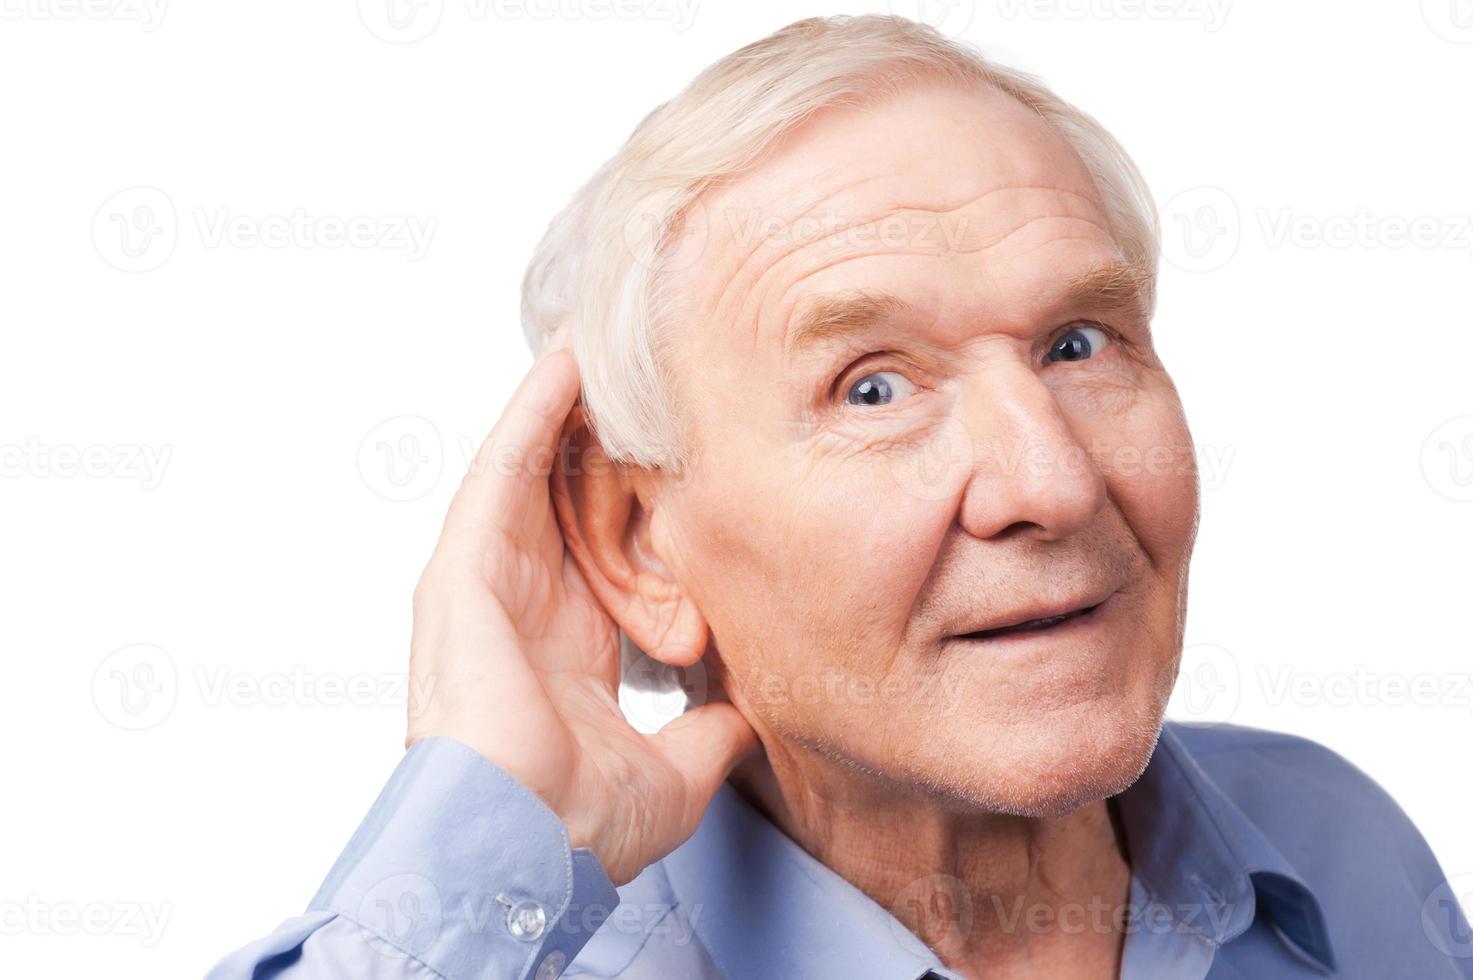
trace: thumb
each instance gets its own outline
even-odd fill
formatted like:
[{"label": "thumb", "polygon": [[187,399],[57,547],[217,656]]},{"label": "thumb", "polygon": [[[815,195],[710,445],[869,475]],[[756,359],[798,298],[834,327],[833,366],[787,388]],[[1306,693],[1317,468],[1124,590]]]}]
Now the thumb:
[{"label": "thumb", "polygon": [[703,812],[718,788],[737,763],[758,749],[760,742],[753,728],[732,704],[718,701],[689,710],[660,729],[652,738],[670,763],[683,773],[696,798],[692,801],[698,805],[697,817]]}]

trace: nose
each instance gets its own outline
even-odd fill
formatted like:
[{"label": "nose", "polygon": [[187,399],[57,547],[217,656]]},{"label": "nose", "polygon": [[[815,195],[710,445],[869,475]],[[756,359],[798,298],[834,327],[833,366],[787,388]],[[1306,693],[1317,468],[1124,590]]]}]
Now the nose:
[{"label": "nose", "polygon": [[1011,534],[1026,534],[1040,540],[1061,540],[1086,528],[1104,505],[1108,495],[1104,478],[1048,386],[1027,364],[997,365],[967,388],[962,404],[963,420],[973,448],[971,471],[961,501],[958,521],[974,537],[985,539]]}]

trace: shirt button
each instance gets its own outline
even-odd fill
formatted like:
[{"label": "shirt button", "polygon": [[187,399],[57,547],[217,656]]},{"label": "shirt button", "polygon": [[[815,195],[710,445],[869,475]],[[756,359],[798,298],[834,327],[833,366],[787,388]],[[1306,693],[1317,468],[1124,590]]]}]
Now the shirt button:
[{"label": "shirt button", "polygon": [[566,955],[560,950],[556,950],[543,960],[536,972],[534,980],[556,980],[561,974],[567,963]]},{"label": "shirt button", "polygon": [[518,902],[510,907],[507,914],[507,928],[513,937],[524,942],[532,942],[538,940],[544,933],[546,926],[546,915],[542,907],[534,901],[527,900]]}]

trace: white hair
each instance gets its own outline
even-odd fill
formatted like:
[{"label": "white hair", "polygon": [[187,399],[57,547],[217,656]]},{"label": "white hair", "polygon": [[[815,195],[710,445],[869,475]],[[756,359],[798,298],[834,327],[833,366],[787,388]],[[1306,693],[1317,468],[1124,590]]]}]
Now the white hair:
[{"label": "white hair", "polygon": [[664,266],[695,200],[713,181],[741,174],[772,143],[822,108],[865,104],[924,79],[940,78],[992,87],[1032,109],[1073,147],[1097,186],[1111,233],[1124,258],[1148,278],[1147,312],[1154,306],[1154,283],[1160,246],[1156,211],[1145,181],[1122,147],[1096,120],[1051,93],[1036,76],[987,61],[974,47],[945,37],[929,26],[894,16],[867,15],[804,19],[726,56],[703,71],[682,92],[647,115],[616,154],[601,167],[551,223],[525,274],[522,297],[523,330],[534,352],[540,351],[553,331],[567,322],[582,378],[582,400],[595,436],[611,459],[638,466],[680,469],[689,459],[664,352],[673,326],[674,299],[662,287]]}]

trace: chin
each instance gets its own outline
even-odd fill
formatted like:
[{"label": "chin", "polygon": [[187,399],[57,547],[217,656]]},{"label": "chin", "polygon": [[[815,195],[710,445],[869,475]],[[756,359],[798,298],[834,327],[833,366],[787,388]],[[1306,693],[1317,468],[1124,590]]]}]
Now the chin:
[{"label": "chin", "polygon": [[1099,706],[1079,705],[1076,710],[1051,712],[1016,724],[957,727],[949,738],[930,747],[936,767],[930,776],[915,774],[930,790],[992,813],[1039,818],[1063,816],[1087,804],[1118,794],[1135,782],[1144,771],[1154,751],[1164,716],[1164,709],[1102,710]]}]

